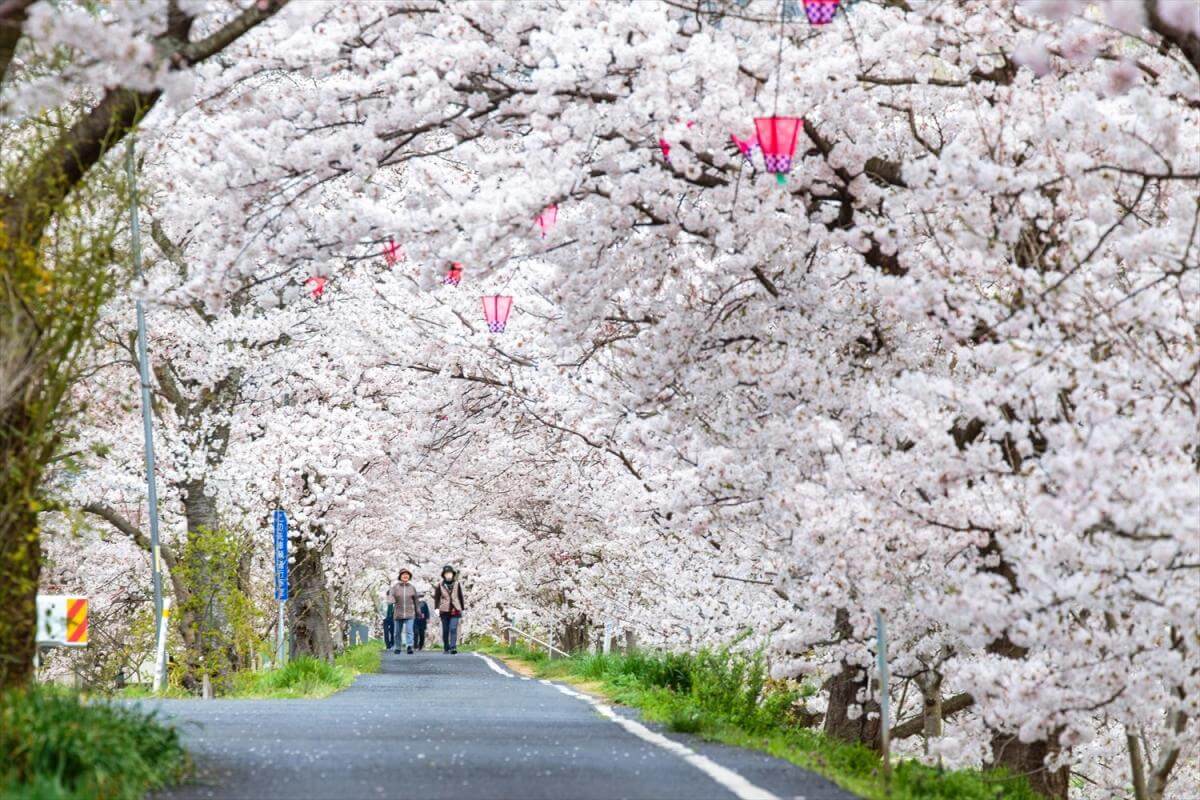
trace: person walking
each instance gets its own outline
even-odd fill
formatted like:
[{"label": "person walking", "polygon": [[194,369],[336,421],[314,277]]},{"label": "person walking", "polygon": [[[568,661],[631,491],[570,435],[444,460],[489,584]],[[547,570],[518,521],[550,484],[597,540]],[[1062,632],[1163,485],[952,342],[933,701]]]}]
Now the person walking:
[{"label": "person walking", "polygon": [[442,580],[437,584],[434,594],[434,606],[438,611],[441,621],[444,654],[457,654],[457,636],[460,619],[465,607],[463,592],[457,571],[452,565],[445,565],[442,570]]},{"label": "person walking", "polygon": [[399,572],[397,581],[389,590],[389,595],[393,604],[394,632],[394,653],[401,654],[401,648],[406,646],[408,655],[413,653],[413,622],[417,612],[417,592],[411,581],[412,573],[407,569],[403,569]]},{"label": "person walking", "polygon": [[383,632],[385,649],[392,649],[394,640],[394,620],[393,615],[394,605],[390,600],[390,591],[385,593],[385,602],[383,605]]},{"label": "person walking", "polygon": [[430,611],[428,604],[423,598],[423,593],[418,592],[417,596],[418,602],[418,614],[414,621],[414,648],[419,651],[423,650],[426,639],[427,622],[428,622]]}]

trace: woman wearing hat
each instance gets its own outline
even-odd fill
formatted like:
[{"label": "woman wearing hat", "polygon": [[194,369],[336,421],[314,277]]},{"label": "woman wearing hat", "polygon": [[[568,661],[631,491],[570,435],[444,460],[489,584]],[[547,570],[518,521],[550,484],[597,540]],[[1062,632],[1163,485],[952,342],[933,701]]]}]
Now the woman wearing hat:
[{"label": "woman wearing hat", "polygon": [[441,620],[444,653],[457,654],[457,638],[459,622],[465,606],[462,587],[457,575],[457,571],[452,565],[445,565],[442,570],[442,579],[437,585],[434,592],[434,605],[438,612]]},{"label": "woman wearing hat", "polygon": [[408,655],[413,653],[413,622],[417,614],[417,592],[411,581],[412,573],[407,569],[403,569],[399,572],[397,582],[389,589],[388,594],[393,605],[395,654],[400,654],[402,646],[406,646]]}]

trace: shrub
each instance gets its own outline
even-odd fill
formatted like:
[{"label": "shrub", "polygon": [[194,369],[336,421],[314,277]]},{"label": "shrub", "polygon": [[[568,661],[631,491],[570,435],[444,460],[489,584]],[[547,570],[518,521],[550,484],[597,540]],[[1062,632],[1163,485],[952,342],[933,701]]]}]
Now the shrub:
[{"label": "shrub", "polygon": [[0,753],[5,754],[0,766],[0,796],[28,800],[131,800],[142,797],[147,790],[164,786],[180,776],[187,762],[176,731],[156,721],[153,715],[135,708],[113,705],[106,702],[84,703],[77,694],[48,687],[33,687],[27,690],[11,690],[0,696]]},{"label": "shrub", "polygon": [[797,693],[769,680],[766,662],[761,652],[749,653],[734,652],[729,646],[716,651],[702,650],[693,658],[691,672],[691,692],[699,707],[725,718],[732,723],[751,732],[777,727],[786,721],[789,710],[797,697]]},{"label": "shrub", "polygon": [[703,711],[690,704],[685,703],[676,705],[672,708],[666,721],[670,730],[681,733],[697,733],[702,729],[705,721]]}]

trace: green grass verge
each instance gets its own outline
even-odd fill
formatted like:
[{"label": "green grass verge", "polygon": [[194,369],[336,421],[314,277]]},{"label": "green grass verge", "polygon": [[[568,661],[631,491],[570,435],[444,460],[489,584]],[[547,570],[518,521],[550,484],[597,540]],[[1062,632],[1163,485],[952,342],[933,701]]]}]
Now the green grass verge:
[{"label": "green grass verge", "polygon": [[183,775],[187,765],[186,755],[175,730],[156,721],[153,715],[135,708],[83,700],[78,694],[45,685],[0,694],[0,796],[8,800],[135,800],[150,790],[171,784]]},{"label": "green grass verge", "polygon": [[309,657],[300,657],[288,662],[282,669],[257,672],[240,673],[234,676],[232,692],[225,696],[237,698],[277,699],[324,698],[350,686],[358,674],[379,672],[383,648],[381,642],[375,641],[348,648],[334,658],[334,662],[330,663]]},{"label": "green grass verge", "polygon": [[[348,648],[336,656],[332,664],[308,657],[301,657],[291,661],[282,669],[257,672],[239,672],[229,677],[230,691],[220,694],[221,698],[258,699],[310,699],[327,697],[350,686],[358,674],[379,672],[383,650],[382,642],[376,640]],[[187,699],[197,697],[180,686],[170,686],[157,696],[147,687],[138,685],[125,687],[116,694],[123,699],[141,699],[150,698]]]},{"label": "green grass verge", "polygon": [[910,760],[894,764],[890,781],[885,781],[880,756],[866,746],[850,745],[827,738],[820,731],[798,725],[792,711],[796,698],[815,691],[815,687],[793,687],[770,680],[761,655],[737,653],[728,648],[689,655],[640,651],[629,654],[582,654],[555,660],[521,645],[505,646],[490,639],[473,641],[469,647],[519,662],[541,677],[576,683],[611,700],[640,709],[644,717],[677,732],[695,734],[709,740],[763,751],[822,775],[867,800],[1039,800],[1024,780],[998,771],[942,770]]}]

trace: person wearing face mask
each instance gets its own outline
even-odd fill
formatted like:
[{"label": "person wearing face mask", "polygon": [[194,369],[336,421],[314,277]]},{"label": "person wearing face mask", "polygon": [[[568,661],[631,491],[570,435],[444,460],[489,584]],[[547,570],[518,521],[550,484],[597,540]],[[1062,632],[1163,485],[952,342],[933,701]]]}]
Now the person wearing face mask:
[{"label": "person wearing face mask", "polygon": [[407,569],[402,569],[399,573],[397,582],[389,589],[389,597],[393,604],[394,626],[394,654],[400,654],[403,646],[407,645],[407,654],[413,654],[413,622],[418,612],[417,592],[411,581],[411,572]]},{"label": "person wearing face mask", "polygon": [[456,570],[453,566],[447,565],[442,568],[441,579],[434,591],[434,605],[438,612],[441,620],[443,648],[445,654],[457,654],[457,637],[460,618],[465,607],[463,592]]}]

